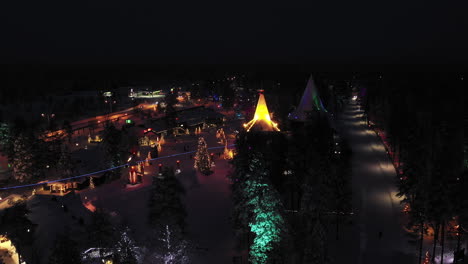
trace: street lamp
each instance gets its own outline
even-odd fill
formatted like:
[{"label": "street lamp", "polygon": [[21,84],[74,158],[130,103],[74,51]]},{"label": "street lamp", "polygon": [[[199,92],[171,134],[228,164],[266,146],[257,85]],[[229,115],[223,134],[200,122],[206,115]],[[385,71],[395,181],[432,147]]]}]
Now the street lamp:
[{"label": "street lamp", "polygon": [[162,175],[162,164],[160,163],[158,164],[159,170],[159,175]]},{"label": "street lamp", "polygon": [[48,127],[50,127],[50,119],[55,117],[55,114],[51,113],[51,114],[42,113],[41,115],[42,116],[40,117],[47,118],[48,123]]},{"label": "street lamp", "polygon": [[109,97],[109,98],[104,101],[107,104],[109,104],[109,110],[108,119],[110,119],[110,115],[112,114],[112,105],[115,104],[116,104],[116,100],[111,100],[113,99]]},{"label": "street lamp", "polygon": [[104,101],[107,105],[109,102],[110,112],[111,114],[112,112],[112,105],[115,104],[116,104],[116,100],[109,99]]}]

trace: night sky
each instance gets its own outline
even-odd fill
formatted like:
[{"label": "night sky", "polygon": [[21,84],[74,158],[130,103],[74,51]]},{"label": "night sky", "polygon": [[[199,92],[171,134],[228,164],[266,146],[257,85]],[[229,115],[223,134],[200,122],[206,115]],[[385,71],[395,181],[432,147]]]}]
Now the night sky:
[{"label": "night sky", "polygon": [[405,62],[424,63],[459,63],[468,61],[468,18],[466,14],[468,4],[447,4],[443,1],[407,1],[403,4],[392,1],[376,1],[358,4],[353,1],[342,3],[330,1],[312,1],[308,4],[296,5],[288,4],[278,5],[242,4],[233,1],[214,4],[188,3],[172,1],[155,1],[145,5],[130,1],[75,1],[4,1],[0,7],[1,34],[0,49],[0,58],[3,63],[224,63],[397,63]]}]

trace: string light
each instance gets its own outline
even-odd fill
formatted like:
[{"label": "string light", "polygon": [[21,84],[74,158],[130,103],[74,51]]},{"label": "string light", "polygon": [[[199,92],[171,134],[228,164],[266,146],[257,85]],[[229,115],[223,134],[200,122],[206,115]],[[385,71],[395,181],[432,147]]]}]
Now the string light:
[{"label": "string light", "polygon": [[[64,181],[86,177],[100,173],[110,171],[130,165],[128,164],[130,163],[126,163],[121,165],[98,171],[80,175],[67,178],[49,181],[39,183],[22,185],[13,186],[0,188],[0,190],[6,190],[22,188],[29,187],[38,186],[46,184]],[[187,152],[176,154],[161,157],[150,159],[150,161],[163,159],[173,157],[184,155],[192,153],[194,153],[197,151],[191,151]],[[219,147],[214,147],[208,148],[209,150],[214,149],[224,148],[224,146],[217,146]],[[235,145],[236,144],[232,144],[227,147],[231,147]],[[142,162],[146,160],[141,160],[138,162]]]}]

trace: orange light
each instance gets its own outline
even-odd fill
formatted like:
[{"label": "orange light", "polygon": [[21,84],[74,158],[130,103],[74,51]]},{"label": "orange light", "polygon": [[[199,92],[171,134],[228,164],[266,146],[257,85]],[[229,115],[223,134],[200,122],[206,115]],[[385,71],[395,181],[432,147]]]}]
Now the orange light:
[{"label": "orange light", "polygon": [[255,123],[260,122],[262,122],[266,124],[266,128],[263,128],[263,130],[270,131],[280,131],[276,123],[271,120],[270,116],[265,99],[264,94],[260,93],[255,113],[253,119],[247,123],[243,125],[246,129],[248,133],[252,127],[253,127]]}]

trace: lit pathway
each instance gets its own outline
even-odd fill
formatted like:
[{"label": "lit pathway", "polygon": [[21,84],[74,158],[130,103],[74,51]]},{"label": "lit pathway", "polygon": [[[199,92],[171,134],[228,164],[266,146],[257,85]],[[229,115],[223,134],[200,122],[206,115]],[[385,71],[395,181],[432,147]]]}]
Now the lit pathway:
[{"label": "lit pathway", "polygon": [[[357,105],[349,105],[338,124],[342,134],[348,140],[353,152],[352,159],[353,177],[352,181],[353,197],[353,206],[355,213],[353,224],[343,228],[340,241],[331,241],[330,256],[334,259],[334,263],[381,264],[386,263],[411,264],[416,263],[416,250],[414,246],[409,244],[402,228],[402,220],[400,200],[396,195],[395,176],[395,171],[382,144],[374,132],[367,129]],[[383,234],[379,239],[379,231]]]}]

